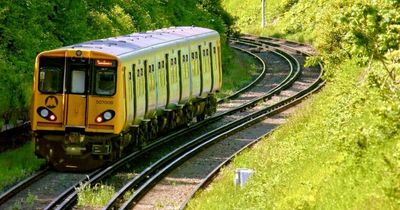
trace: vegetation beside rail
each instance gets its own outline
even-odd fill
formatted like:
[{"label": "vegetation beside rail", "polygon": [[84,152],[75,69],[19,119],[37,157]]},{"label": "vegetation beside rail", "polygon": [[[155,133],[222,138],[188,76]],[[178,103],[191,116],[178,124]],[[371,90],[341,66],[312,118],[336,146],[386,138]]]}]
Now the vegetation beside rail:
[{"label": "vegetation beside rail", "polygon": [[18,118],[27,118],[27,112],[21,112],[29,106],[31,94],[32,75],[35,59],[38,52],[85,41],[96,39],[173,26],[192,25],[215,29],[222,35],[223,45],[223,65],[230,63],[232,58],[232,51],[227,48],[226,37],[231,31],[232,18],[222,9],[219,1],[201,0],[189,0],[185,1],[175,0],[115,0],[59,1],[41,0],[19,1],[5,0],[0,2],[0,75],[0,114],[0,126],[9,120],[14,121]]},{"label": "vegetation beside rail", "polygon": [[14,183],[27,176],[40,168],[44,164],[44,160],[37,159],[32,151],[34,145],[32,141],[15,150],[7,151],[0,153],[0,163],[1,167],[0,174],[0,195],[4,191],[6,187],[8,187]]},{"label": "vegetation beside rail", "polygon": [[[327,84],[323,91],[306,102],[289,121],[272,135],[234,160],[232,164],[224,169],[217,181],[190,203],[189,209],[400,209],[400,115],[400,26],[400,2],[393,0],[363,1],[330,0],[326,1],[310,0],[283,0],[267,5],[268,24],[272,24],[263,31],[258,29],[260,21],[258,14],[260,9],[239,10],[236,6],[257,8],[252,1],[224,0],[223,4],[227,10],[238,17],[238,25],[243,31],[289,38],[300,41],[306,41],[314,45],[320,54],[312,58],[308,62],[323,61],[325,65]],[[233,176],[235,168],[252,168],[256,172],[243,189],[233,187]]]}]

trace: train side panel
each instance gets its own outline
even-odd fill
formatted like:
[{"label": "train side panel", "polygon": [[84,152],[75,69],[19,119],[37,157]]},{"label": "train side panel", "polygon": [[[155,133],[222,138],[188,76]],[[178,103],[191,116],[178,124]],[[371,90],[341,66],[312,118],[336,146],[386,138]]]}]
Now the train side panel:
[{"label": "train side panel", "polygon": [[190,88],[189,67],[189,45],[185,44],[186,45],[181,45],[178,52],[178,58],[179,76],[181,95],[180,102],[178,103],[184,104],[190,97]]},{"label": "train side panel", "polygon": [[171,49],[170,49],[168,54],[166,55],[167,65],[167,70],[168,78],[167,82],[169,97],[168,104],[168,108],[174,108],[174,105],[178,104],[180,97],[180,92],[181,94],[180,87],[179,77],[178,60],[178,54],[175,46],[170,46],[176,49]]},{"label": "train side panel", "polygon": [[191,79],[192,87],[191,92],[193,97],[196,97],[201,95],[201,80],[199,54],[197,46],[197,44],[193,43],[192,43],[190,47],[190,59]]},{"label": "train side panel", "polygon": [[157,109],[164,109],[166,106],[168,102],[168,97],[167,80],[166,63],[165,56],[164,52],[160,51],[156,52],[157,62],[157,67],[156,71],[157,77],[157,101],[158,101],[157,105]]}]

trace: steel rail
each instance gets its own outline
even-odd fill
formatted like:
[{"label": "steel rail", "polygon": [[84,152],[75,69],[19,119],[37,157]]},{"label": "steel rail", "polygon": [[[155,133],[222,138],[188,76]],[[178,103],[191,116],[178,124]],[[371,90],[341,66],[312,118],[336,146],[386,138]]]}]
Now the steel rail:
[{"label": "steel rail", "polygon": [[[125,202],[121,206],[119,209],[127,209],[133,207],[134,203],[140,199],[147,191],[169,172],[186,160],[205,148],[219,140],[223,139],[238,131],[257,123],[269,116],[274,115],[287,109],[299,103],[315,90],[320,88],[322,81],[320,76],[312,85],[293,96],[265,108],[242,118],[227,124],[212,132],[218,132],[219,134],[211,138],[206,134],[182,146],[165,156],[151,166],[121,189],[122,193],[118,196],[122,197],[128,189],[132,189],[135,185],[139,185],[139,186]],[[116,207],[108,204],[104,209],[111,209]],[[147,171],[156,172],[153,176]],[[146,180],[141,186],[139,182],[144,180]],[[168,163],[170,159],[174,159],[172,162]],[[167,163],[167,165],[163,165]]]},{"label": "steel rail", "polygon": [[262,71],[260,75],[253,81],[244,87],[240,89],[234,93],[230,95],[218,100],[218,103],[222,103],[228,100],[231,100],[238,97],[239,95],[253,87],[261,81],[262,81],[265,76],[266,72],[267,73],[266,69],[266,65],[260,57],[251,52],[240,48],[235,46],[230,46],[233,48],[237,50],[241,51],[250,55],[256,58],[262,65]]},{"label": "steel rail", "polygon": [[[254,141],[245,146],[233,154],[228,158],[220,164],[203,179],[201,183],[197,185],[197,186],[185,200],[181,206],[180,205],[180,210],[184,210],[188,204],[191,199],[202,189],[206,188],[212,181],[217,175],[223,167],[229,164],[234,158],[240,154],[245,150],[252,147],[253,146],[258,142],[273,133],[276,129],[272,129],[272,130],[262,136],[258,138]],[[325,81],[322,81],[317,87],[313,87],[313,91],[312,89],[309,94],[302,97],[297,100],[300,101],[309,95],[313,94],[319,91],[325,83]],[[320,73],[319,78],[323,78],[322,77],[324,71],[323,67],[321,63],[318,63],[320,69]],[[303,52],[301,53],[308,56],[310,55],[310,54]],[[293,106],[296,104],[292,105]]]}]

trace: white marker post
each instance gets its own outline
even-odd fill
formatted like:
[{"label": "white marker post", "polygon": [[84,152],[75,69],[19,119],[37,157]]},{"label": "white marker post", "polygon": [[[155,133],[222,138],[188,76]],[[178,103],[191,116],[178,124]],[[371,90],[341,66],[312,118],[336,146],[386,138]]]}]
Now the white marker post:
[{"label": "white marker post", "polygon": [[265,0],[262,0],[262,20],[261,24],[262,30],[265,26]]}]

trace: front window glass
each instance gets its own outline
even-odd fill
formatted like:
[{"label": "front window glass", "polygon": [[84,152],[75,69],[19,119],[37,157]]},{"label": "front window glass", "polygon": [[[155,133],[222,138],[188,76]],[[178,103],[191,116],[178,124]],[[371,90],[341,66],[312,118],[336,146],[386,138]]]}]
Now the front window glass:
[{"label": "front window glass", "polygon": [[71,91],[73,93],[81,94],[85,92],[85,71],[75,70],[73,70],[72,73]]},{"label": "front window glass", "polygon": [[39,76],[39,91],[43,93],[62,93],[63,89],[63,73],[64,59],[62,58],[51,58],[43,57],[40,59]]},{"label": "front window glass", "polygon": [[95,76],[96,81],[95,86],[95,93],[99,95],[114,95],[115,91],[116,77],[114,68],[98,67],[96,69],[95,67],[96,74],[96,78]]}]

